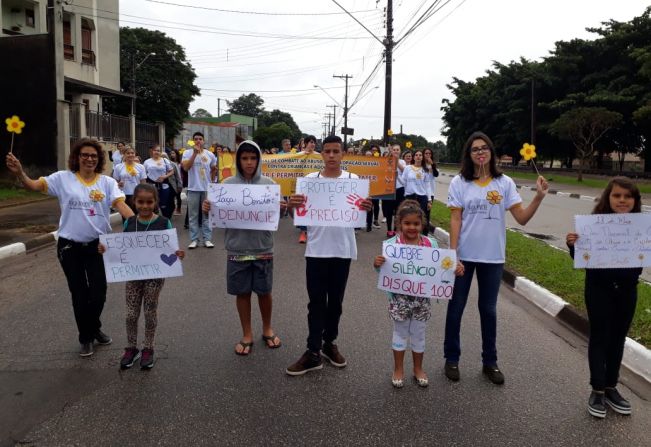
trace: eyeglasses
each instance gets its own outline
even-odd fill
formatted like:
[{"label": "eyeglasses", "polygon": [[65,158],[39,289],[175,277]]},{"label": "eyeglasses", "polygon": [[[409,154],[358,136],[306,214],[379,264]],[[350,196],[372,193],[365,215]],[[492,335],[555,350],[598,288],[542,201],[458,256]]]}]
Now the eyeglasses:
[{"label": "eyeglasses", "polygon": [[476,154],[478,154],[486,152],[490,152],[490,150],[489,146],[485,145],[478,147],[472,147],[471,149],[471,153]]},{"label": "eyeglasses", "polygon": [[95,153],[80,153],[80,158],[85,159],[96,160],[98,159],[98,155]]}]

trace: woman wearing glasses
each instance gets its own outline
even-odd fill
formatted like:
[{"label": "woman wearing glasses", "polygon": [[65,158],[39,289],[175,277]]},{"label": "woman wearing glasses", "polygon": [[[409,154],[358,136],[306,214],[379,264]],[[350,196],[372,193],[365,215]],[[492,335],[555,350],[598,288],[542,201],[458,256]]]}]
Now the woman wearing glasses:
[{"label": "woman wearing glasses", "polygon": [[518,223],[523,226],[532,218],[548,191],[548,184],[542,176],[538,176],[536,194],[529,207],[523,208],[521,198],[512,179],[499,171],[496,164],[496,156],[493,142],[483,132],[475,132],[469,137],[464,146],[461,171],[450,183],[447,206],[451,209],[450,248],[456,250],[459,267],[464,273],[456,278],[453,294],[447,310],[444,348],[446,377],[457,382],[460,377],[458,364],[461,352],[460,341],[460,328],[462,316],[467,300],[473,275],[476,270],[478,286],[478,305],[481,323],[483,372],[494,384],[502,384],[505,378],[497,365],[496,338],[496,304],[505,258],[506,225],[505,220],[506,211],[510,212]]},{"label": "woman wearing glasses", "polygon": [[42,192],[58,198],[61,210],[61,215],[58,232],[57,255],[66,277],[71,294],[75,318],[77,324],[81,346],[80,355],[84,357],[92,355],[94,340],[103,345],[110,344],[112,339],[101,331],[101,323],[100,318],[106,297],[107,286],[102,255],[98,253],[99,235],[111,232],[110,217],[110,207],[115,208],[125,219],[135,215],[125,202],[125,195],[119,188],[116,180],[102,174],[106,159],[105,153],[100,144],[93,140],[82,139],[72,148],[68,161],[68,170],[58,171],[48,176],[33,180],[25,173],[19,160],[12,154],[6,155],[6,164],[9,170],[14,173],[27,189]]}]

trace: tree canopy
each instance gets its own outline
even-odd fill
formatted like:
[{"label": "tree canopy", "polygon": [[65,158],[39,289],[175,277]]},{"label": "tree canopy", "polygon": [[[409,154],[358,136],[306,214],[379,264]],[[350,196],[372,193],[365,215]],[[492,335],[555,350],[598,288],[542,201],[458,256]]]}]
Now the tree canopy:
[{"label": "tree canopy", "polygon": [[[165,123],[167,139],[173,138],[181,130],[183,121],[189,114],[188,107],[194,97],[200,94],[198,87],[194,83],[196,75],[186,58],[184,49],[164,33],[141,28],[120,28],[120,82],[122,91],[131,92],[135,89],[133,76],[135,71],[136,115],[138,120],[153,122],[161,121]],[[129,115],[131,110],[131,100],[127,98],[106,98],[104,105],[105,111],[122,115]]]},{"label": "tree canopy", "polygon": [[[536,143],[539,157],[551,162],[560,159],[568,163],[577,157],[585,161],[594,155],[598,167],[605,153],[617,152],[622,160],[625,153],[639,153],[644,157],[651,148],[651,36],[651,6],[641,15],[628,22],[606,21],[600,28],[588,29],[597,36],[594,40],[577,39],[557,42],[550,55],[539,62],[522,59],[505,64],[495,62],[485,75],[470,83],[454,77],[448,87],[455,98],[443,100],[444,134],[448,139],[450,161],[458,161],[463,143],[469,134],[476,130],[482,130],[493,139],[499,154],[511,155],[516,163],[520,160],[519,150],[525,142]],[[587,116],[618,117],[596,141],[593,153],[584,159],[583,154],[561,128],[567,129],[569,120]],[[581,113],[566,115],[568,111],[584,108]],[[645,163],[645,169],[651,172],[651,163]],[[534,119],[534,132],[532,136],[532,106]]]},{"label": "tree canopy", "polygon": [[263,105],[264,101],[261,97],[253,93],[247,95],[243,95],[232,101],[227,101],[228,106],[231,113],[253,117],[259,117],[260,113],[264,111]]},{"label": "tree canopy", "polygon": [[193,112],[191,116],[194,118],[211,118],[212,114],[206,110],[202,108],[198,108]]}]

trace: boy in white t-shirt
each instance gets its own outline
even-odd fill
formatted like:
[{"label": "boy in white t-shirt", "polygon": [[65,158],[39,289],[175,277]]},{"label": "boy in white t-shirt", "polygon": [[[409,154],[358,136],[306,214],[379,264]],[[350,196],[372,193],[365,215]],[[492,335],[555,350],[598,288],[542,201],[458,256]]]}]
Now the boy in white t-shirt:
[{"label": "boy in white t-shirt", "polygon": [[[357,250],[354,229],[342,227],[307,226],[306,265],[306,284],[309,296],[308,313],[308,324],[309,332],[306,351],[299,360],[286,369],[286,373],[293,376],[302,375],[309,371],[323,368],[322,355],[335,366],[341,368],[346,367],[346,361],[334,343],[337,336],[343,301],[351,260],[357,258]],[[305,177],[346,178],[357,178],[356,175],[342,170],[343,147],[342,140],[336,136],[330,136],[324,139],[321,155],[325,165],[322,171],[309,174]],[[290,197],[289,204],[292,208],[300,206],[305,202],[305,195],[295,194]],[[372,209],[372,202],[367,198],[359,205],[368,212]]]},{"label": "boy in white t-shirt", "polygon": [[[217,171],[217,160],[213,153],[207,150],[203,149],[204,137],[201,132],[195,132],[193,135],[194,146],[193,150],[187,150],[183,153],[182,162],[182,167],[188,174],[188,186],[187,190],[190,237],[191,241],[188,248],[193,249],[197,247],[199,243],[199,225],[198,221],[201,210],[201,205],[207,197],[208,183],[213,182]],[[209,223],[209,219],[207,214],[203,212],[201,230],[204,246],[208,248],[215,247],[211,240],[212,232]]]}]

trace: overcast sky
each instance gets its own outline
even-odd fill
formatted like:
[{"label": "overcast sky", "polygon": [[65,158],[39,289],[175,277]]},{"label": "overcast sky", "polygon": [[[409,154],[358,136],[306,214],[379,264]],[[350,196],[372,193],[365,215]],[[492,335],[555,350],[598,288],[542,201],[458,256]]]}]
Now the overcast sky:
[{"label": "overcast sky", "polygon": [[[384,64],[369,78],[381,57],[383,46],[331,0],[240,0],[236,2],[205,0],[120,0],[120,25],[162,30],[182,45],[198,76],[196,81],[202,93],[190,106],[190,112],[202,107],[216,116],[219,97],[223,114],[226,108],[225,100],[231,100],[243,93],[256,93],[264,98],[267,111],[276,108],[291,113],[302,131],[321,136],[328,105],[344,104],[344,81],[331,76],[350,74],[349,104],[360,97],[349,113],[348,125],[355,129],[355,138],[378,138],[382,135],[384,100]],[[584,30],[611,19],[626,21],[642,14],[650,0],[440,0],[394,0],[394,35],[399,40],[416,18],[434,2],[440,9],[399,44],[394,53],[393,77],[392,130],[423,135],[431,141],[441,139],[441,100],[451,96],[446,86],[454,76],[470,82],[483,74],[493,60],[506,63],[523,57],[536,60],[548,55],[555,41],[595,37]],[[386,32],[384,27],[386,0],[337,0],[381,40]],[[342,125],[342,109],[337,107],[338,130]],[[248,12],[240,13],[216,11],[214,7]],[[367,87],[360,93],[361,85],[368,80]],[[326,90],[332,98],[314,85]]]}]

